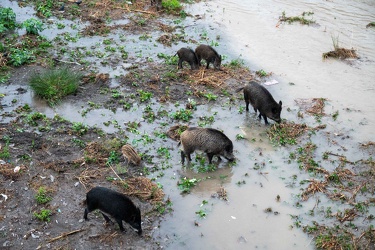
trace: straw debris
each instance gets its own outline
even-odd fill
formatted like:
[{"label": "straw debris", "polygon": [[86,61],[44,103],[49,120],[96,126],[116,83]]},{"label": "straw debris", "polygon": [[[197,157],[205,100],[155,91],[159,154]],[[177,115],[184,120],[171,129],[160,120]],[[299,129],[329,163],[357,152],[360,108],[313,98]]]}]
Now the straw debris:
[{"label": "straw debris", "polygon": [[157,184],[153,182],[149,179],[145,177],[133,177],[128,179],[121,181],[123,180],[116,181],[115,184],[124,189],[123,193],[130,196],[135,196],[141,199],[141,200],[145,200],[149,201],[153,203],[159,202],[163,200],[165,194],[164,193],[157,185]]}]

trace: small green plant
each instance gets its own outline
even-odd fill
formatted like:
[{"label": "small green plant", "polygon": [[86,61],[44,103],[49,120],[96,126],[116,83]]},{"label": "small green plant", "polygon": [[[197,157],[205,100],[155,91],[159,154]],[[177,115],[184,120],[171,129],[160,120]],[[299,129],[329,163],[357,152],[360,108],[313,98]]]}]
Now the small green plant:
[{"label": "small green plant", "polygon": [[332,116],[333,120],[336,121],[339,114],[339,111],[336,111]]},{"label": "small green plant", "polygon": [[197,106],[197,104],[195,100],[193,99],[188,98],[188,103],[186,104],[186,108],[196,110]]},{"label": "small green plant", "polygon": [[245,136],[242,134],[236,134],[236,140],[241,140],[245,139]]},{"label": "small green plant", "polygon": [[171,157],[170,153],[168,149],[169,148],[163,147],[159,147],[157,150],[158,155],[161,156],[165,157],[166,159],[170,159]]},{"label": "small green plant", "polygon": [[51,210],[47,209],[41,209],[39,213],[35,212],[34,211],[34,216],[41,221],[50,222],[50,217],[52,214]]},{"label": "small green plant", "polygon": [[180,189],[182,192],[183,193],[189,193],[191,188],[197,185],[197,183],[201,180],[194,178],[190,179],[186,177],[182,178],[181,178],[179,182],[177,184]]},{"label": "small green plant", "polygon": [[4,28],[0,29],[0,33],[7,30],[8,29],[14,29],[16,26],[16,15],[12,8],[0,8],[0,26]]},{"label": "small green plant", "polygon": [[80,79],[82,75],[80,72],[74,71],[68,68],[64,67],[65,68],[59,68],[46,71],[42,73],[33,73],[30,79],[30,86],[36,95],[46,100],[52,106],[56,104],[61,99],[67,95],[71,94],[76,92],[78,88]]},{"label": "small green plant", "polygon": [[41,21],[34,18],[29,18],[31,19],[28,19],[22,23],[22,27],[26,28],[27,35],[28,34],[38,35],[39,33],[40,32],[44,30],[44,26],[42,22]]},{"label": "small green plant", "polygon": [[54,2],[58,2],[57,1],[51,0],[46,0],[42,1],[37,1],[36,9],[39,15],[47,18],[52,16],[52,9],[54,6]]},{"label": "small green plant", "polygon": [[243,59],[241,59],[237,58],[239,59],[235,59],[231,61],[230,60],[229,67],[234,68],[239,68],[243,66],[245,64]]},{"label": "small green plant", "polygon": [[182,7],[179,1],[177,0],[163,0],[162,3],[162,7],[168,12],[178,12],[180,11]]},{"label": "small green plant", "polygon": [[75,138],[73,138],[72,141],[73,143],[82,148],[85,148],[86,147],[86,143],[82,140]]},{"label": "small green plant", "polygon": [[38,125],[37,121],[40,120],[42,120],[46,118],[46,115],[38,112],[33,112],[35,113],[32,113],[28,115],[27,114],[26,120],[27,124],[31,125],[32,126],[36,126]]},{"label": "small green plant", "polygon": [[202,116],[204,117],[199,117],[198,125],[201,127],[203,127],[207,125],[212,124],[215,120],[214,116]]},{"label": "small green plant", "polygon": [[10,57],[9,63],[12,65],[17,67],[29,62],[33,61],[35,58],[32,51],[25,49],[11,48],[10,50],[9,59]]},{"label": "small green plant", "polygon": [[83,135],[87,133],[88,129],[88,126],[84,124],[81,122],[73,122],[72,129],[75,132],[79,135]]},{"label": "small green plant", "polygon": [[111,151],[107,161],[106,164],[108,166],[110,165],[119,163],[120,157],[120,155],[115,151]]},{"label": "small green plant", "polygon": [[262,69],[259,70],[255,72],[257,76],[258,75],[260,77],[264,77],[268,76],[268,73]]},{"label": "small green plant", "polygon": [[177,65],[178,61],[179,60],[177,56],[164,54],[165,53],[158,53],[157,56],[158,58],[162,58],[164,59],[166,64],[169,65]]},{"label": "small green plant", "polygon": [[0,159],[9,159],[10,157],[9,145],[10,141],[10,137],[5,135],[4,135],[2,139],[5,141],[5,146],[2,147],[0,151]]},{"label": "small green plant", "polygon": [[187,110],[182,108],[183,109],[177,110],[178,111],[172,113],[171,116],[173,118],[176,120],[189,121],[192,117],[192,112],[191,110]]},{"label": "small green plant", "polygon": [[201,209],[195,212],[200,218],[205,218],[207,216],[207,212],[205,210]]},{"label": "small green plant", "polygon": [[208,101],[215,101],[217,98],[217,96],[211,93],[208,93],[203,95],[206,99],[207,98]]},{"label": "small green plant", "polygon": [[138,94],[139,92],[141,102],[145,102],[151,99],[153,95],[151,92],[144,91],[140,89],[141,90],[137,90]]},{"label": "small green plant", "polygon": [[47,190],[43,187],[40,187],[38,190],[37,195],[36,193],[35,198],[38,204],[45,204],[52,200],[52,197],[48,196]]},{"label": "small green plant", "polygon": [[62,23],[57,23],[57,28],[60,29],[64,29],[65,27],[66,26]]}]

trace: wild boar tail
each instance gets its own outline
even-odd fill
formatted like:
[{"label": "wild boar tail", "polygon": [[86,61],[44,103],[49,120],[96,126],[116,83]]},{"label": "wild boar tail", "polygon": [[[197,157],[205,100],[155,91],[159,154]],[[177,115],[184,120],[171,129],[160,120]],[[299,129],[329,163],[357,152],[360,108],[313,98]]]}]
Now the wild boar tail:
[{"label": "wild boar tail", "polygon": [[242,88],[238,88],[235,92],[237,93],[244,89],[244,87],[240,87]]}]

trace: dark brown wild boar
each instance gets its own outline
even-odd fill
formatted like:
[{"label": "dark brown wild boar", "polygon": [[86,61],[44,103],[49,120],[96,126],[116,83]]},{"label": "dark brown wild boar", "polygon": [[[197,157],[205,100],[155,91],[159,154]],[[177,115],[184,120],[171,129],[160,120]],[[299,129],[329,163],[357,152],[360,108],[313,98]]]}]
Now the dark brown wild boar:
[{"label": "dark brown wild boar", "polygon": [[181,69],[183,68],[182,64],[184,61],[188,62],[191,67],[192,70],[197,69],[199,68],[198,64],[198,60],[195,53],[192,49],[186,48],[182,48],[178,50],[176,54],[179,56],[178,68]]},{"label": "dark brown wild boar", "polygon": [[232,161],[234,160],[233,149],[233,143],[225,134],[218,130],[210,128],[205,128],[191,127],[184,131],[180,136],[180,144],[182,144],[181,159],[183,165],[186,157],[189,163],[191,160],[191,155],[195,150],[199,150],[204,152],[207,154],[210,165],[212,162],[213,155],[217,155],[218,159],[221,160],[220,155],[225,157],[227,160]]},{"label": "dark brown wild boar", "polygon": [[263,116],[266,125],[268,122],[267,117],[279,123],[281,122],[280,116],[282,108],[282,102],[277,103],[274,99],[270,93],[266,88],[254,81],[250,81],[247,85],[236,90],[236,92],[243,90],[244,94],[244,98],[246,105],[246,111],[249,111],[249,102],[253,106],[255,113],[259,110],[259,120]]},{"label": "dark brown wild boar", "polygon": [[209,68],[209,64],[212,63],[215,69],[221,70],[220,69],[222,57],[221,59],[221,55],[218,54],[217,51],[210,46],[208,45],[202,45],[204,44],[200,45],[195,49],[195,53],[198,59],[198,65],[201,66],[201,61],[202,59],[206,60],[207,65],[206,68],[207,69]]}]

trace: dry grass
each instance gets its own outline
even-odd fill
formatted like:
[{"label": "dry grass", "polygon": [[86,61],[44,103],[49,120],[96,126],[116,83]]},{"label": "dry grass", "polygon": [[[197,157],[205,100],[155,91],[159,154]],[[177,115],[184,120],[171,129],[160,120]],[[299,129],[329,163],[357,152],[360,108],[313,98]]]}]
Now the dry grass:
[{"label": "dry grass", "polygon": [[5,164],[0,164],[0,174],[2,174],[5,178],[10,179],[14,181],[18,179],[22,174],[24,172],[27,170],[27,167],[23,165],[18,166],[14,166],[14,165],[7,163],[3,163]]},{"label": "dry grass", "polygon": [[335,48],[335,50],[324,53],[323,54],[323,58],[326,59],[330,57],[335,58],[341,59],[343,60],[349,58],[353,58],[357,59],[359,58],[354,49],[339,48]]},{"label": "dry grass", "polygon": [[325,102],[328,100],[324,98],[314,98],[312,99],[296,99],[295,101],[297,105],[307,113],[313,115],[317,115],[322,116],[326,114],[324,112]]},{"label": "dry grass", "polygon": [[130,196],[135,196],[143,200],[149,201],[153,203],[159,202],[163,200],[165,194],[164,193],[157,185],[149,179],[145,177],[133,177],[125,180],[121,180],[115,181],[115,184],[124,189],[123,193]]},{"label": "dry grass", "polygon": [[305,124],[298,124],[291,122],[285,122],[278,124],[274,124],[271,128],[267,130],[267,133],[271,141],[279,142],[283,145],[287,143],[291,144],[295,144],[295,140],[307,131],[309,130],[309,127]]},{"label": "dry grass", "polygon": [[216,88],[222,88],[226,86],[226,81],[229,79],[234,78],[238,80],[247,81],[252,81],[253,77],[248,69],[244,67],[236,68],[227,67],[221,66],[221,70],[216,70],[212,69],[212,64],[208,70],[203,66],[198,70],[193,70],[185,69],[179,73],[181,78],[185,79],[185,83],[193,87],[198,85],[202,85],[211,87]]},{"label": "dry grass", "polygon": [[302,199],[303,201],[307,201],[311,195],[312,195],[318,192],[325,193],[326,193],[326,187],[328,183],[327,181],[320,181],[312,179],[313,180],[309,180],[310,184],[302,194]]}]

